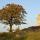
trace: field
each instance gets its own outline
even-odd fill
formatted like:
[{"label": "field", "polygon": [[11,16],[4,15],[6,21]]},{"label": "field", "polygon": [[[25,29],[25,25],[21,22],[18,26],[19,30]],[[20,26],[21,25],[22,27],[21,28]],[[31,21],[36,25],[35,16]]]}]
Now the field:
[{"label": "field", "polygon": [[40,30],[38,31],[25,31],[19,30],[18,32],[18,30],[15,32],[8,32],[0,33],[0,40],[40,40]]},{"label": "field", "polygon": [[40,40],[40,31],[36,32],[30,32],[29,31],[28,36],[26,40]]}]

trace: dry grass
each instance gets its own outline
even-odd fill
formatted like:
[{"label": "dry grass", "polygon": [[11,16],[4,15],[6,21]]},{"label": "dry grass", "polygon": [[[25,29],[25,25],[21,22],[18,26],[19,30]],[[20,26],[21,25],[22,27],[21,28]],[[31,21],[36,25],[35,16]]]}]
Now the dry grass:
[{"label": "dry grass", "polygon": [[28,36],[26,40],[40,40],[40,31],[36,32],[30,32],[29,31]]},{"label": "dry grass", "polygon": [[6,33],[0,33],[0,40],[40,40],[40,31],[34,31],[36,32],[32,31],[28,32],[24,32],[20,31],[22,32],[18,32],[8,33],[10,32]]}]

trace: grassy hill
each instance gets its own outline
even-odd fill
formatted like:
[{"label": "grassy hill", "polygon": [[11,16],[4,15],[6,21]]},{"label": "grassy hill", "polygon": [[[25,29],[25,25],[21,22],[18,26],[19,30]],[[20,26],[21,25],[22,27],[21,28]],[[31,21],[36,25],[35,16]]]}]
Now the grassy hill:
[{"label": "grassy hill", "polygon": [[11,33],[9,32],[0,33],[0,40],[40,40],[40,26],[31,26],[33,27],[26,28],[22,30],[16,30],[16,31]]},{"label": "grassy hill", "polygon": [[38,32],[39,31],[35,32],[30,32],[29,31],[28,36],[26,40],[40,40],[40,31]]},{"label": "grassy hill", "polygon": [[27,35],[27,38],[24,40],[40,40],[40,26],[31,26],[33,27],[26,28],[21,31],[25,31]]}]

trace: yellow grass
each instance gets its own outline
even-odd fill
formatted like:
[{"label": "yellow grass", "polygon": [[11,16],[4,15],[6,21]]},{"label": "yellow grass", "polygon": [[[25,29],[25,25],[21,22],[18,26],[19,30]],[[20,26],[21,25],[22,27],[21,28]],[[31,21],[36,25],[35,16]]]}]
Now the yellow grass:
[{"label": "yellow grass", "polygon": [[28,32],[28,36],[26,40],[40,40],[40,31],[36,32]]}]

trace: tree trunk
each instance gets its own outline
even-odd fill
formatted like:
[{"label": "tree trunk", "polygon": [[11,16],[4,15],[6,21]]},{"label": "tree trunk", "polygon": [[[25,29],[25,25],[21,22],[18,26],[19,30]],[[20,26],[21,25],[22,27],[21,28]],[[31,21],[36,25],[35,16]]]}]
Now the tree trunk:
[{"label": "tree trunk", "polygon": [[10,32],[12,32],[12,25],[10,23]]},{"label": "tree trunk", "polygon": [[12,32],[12,15],[9,21],[10,27],[10,32]]}]

